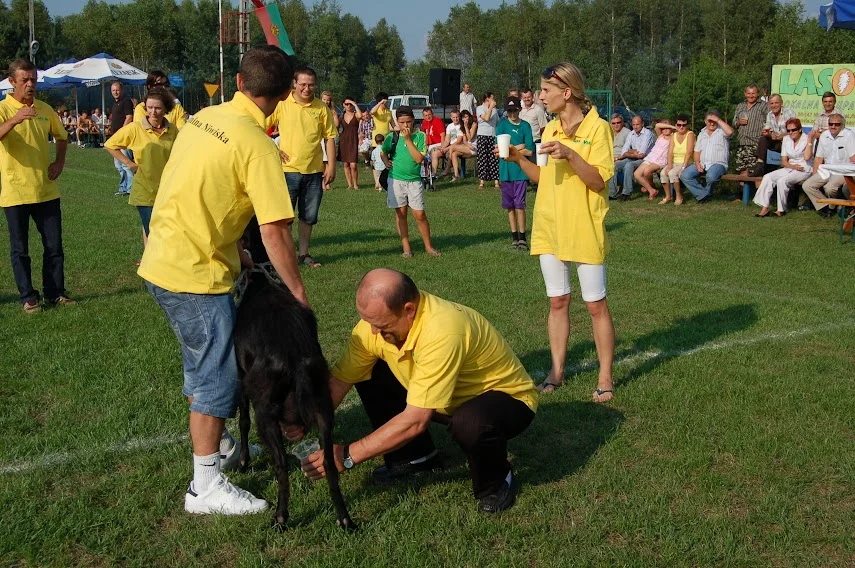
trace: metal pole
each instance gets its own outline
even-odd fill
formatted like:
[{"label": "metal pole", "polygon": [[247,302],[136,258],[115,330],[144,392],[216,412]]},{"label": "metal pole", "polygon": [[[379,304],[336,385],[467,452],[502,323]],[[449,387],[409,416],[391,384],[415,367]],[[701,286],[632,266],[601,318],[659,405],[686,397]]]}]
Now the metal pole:
[{"label": "metal pole", "polygon": [[241,61],[246,50],[246,48],[250,40],[249,29],[249,21],[248,14],[250,9],[249,6],[249,0],[240,0],[239,5],[239,56]]},{"label": "metal pole", "polygon": [[35,54],[33,50],[34,40],[35,42],[34,21],[34,0],[29,0],[28,4],[29,6],[29,53],[30,61],[35,65]]},{"label": "metal pole", "polygon": [[219,52],[220,74],[220,81],[221,103],[224,103],[224,65],[223,42],[224,41],[223,34],[223,23],[222,0],[219,0],[218,4],[219,10],[220,33],[219,34]]}]

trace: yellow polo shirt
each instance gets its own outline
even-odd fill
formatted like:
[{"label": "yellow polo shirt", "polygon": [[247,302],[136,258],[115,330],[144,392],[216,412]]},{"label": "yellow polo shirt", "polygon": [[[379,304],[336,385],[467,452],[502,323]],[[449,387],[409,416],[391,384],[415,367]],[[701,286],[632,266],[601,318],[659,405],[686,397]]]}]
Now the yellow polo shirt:
[{"label": "yellow polo shirt", "polygon": [[392,111],[387,108],[385,109],[379,110],[372,116],[374,123],[374,128],[371,135],[371,140],[372,146],[377,146],[374,141],[377,134],[382,134],[384,138],[388,136],[391,130]]},{"label": "yellow polo shirt", "polygon": [[560,119],[549,122],[542,135],[542,143],[557,141],[576,151],[588,163],[597,169],[605,183],[604,189],[598,192],[589,190],[573,169],[567,160],[555,160],[550,157],[547,166],[540,168],[540,177],[534,210],[531,238],[531,255],[552,254],[562,261],[571,261],[587,264],[603,264],[608,248],[605,233],[605,217],[609,208],[607,194],[608,182],[614,174],[612,131],[608,123],[598,116],[596,109],[592,108],[584,118],[572,139],[568,138],[562,129]]},{"label": "yellow polo shirt", "polygon": [[123,127],[114,134],[105,142],[104,147],[116,150],[129,149],[134,153],[134,161],[139,167],[134,176],[129,201],[129,205],[140,206],[153,206],[160,183],[161,176],[169,158],[178,130],[175,126],[168,122],[164,122],[165,129],[159,134],[154,131],[146,118],[133,122]]},{"label": "yellow polo shirt", "polygon": [[[172,110],[165,115],[165,117],[171,125],[175,125],[177,129],[181,129],[187,122],[187,113],[183,106],[176,101]],[[134,109],[133,122],[137,122],[146,117],[146,114],[144,102],[140,102]]]},{"label": "yellow polo shirt", "polygon": [[281,171],[278,150],[264,131],[265,115],[252,100],[238,91],[231,102],[207,108],[193,116],[174,143],[170,157],[163,172],[152,215],[149,237],[138,272],[141,277],[158,286],[176,293],[215,294],[229,293],[240,268],[237,243],[254,213],[260,224],[293,219],[294,215],[284,178]]},{"label": "yellow polo shirt", "polygon": [[400,350],[394,345],[385,341],[380,334],[372,333],[370,324],[362,319],[354,328],[345,351],[332,370],[333,376],[347,383],[356,383],[369,379],[372,367],[380,359],[386,362],[395,376],[407,391],[407,404],[421,408],[432,409],[449,416],[462,404],[488,391],[504,392],[527,405],[532,411],[536,412],[538,397],[534,383],[509,345],[496,329],[480,314],[472,309],[440,298],[422,291],[416,316],[406,341]]},{"label": "yellow polo shirt", "polygon": [[[48,104],[36,99],[32,106],[36,111],[36,116],[14,127],[0,142],[0,207],[9,207],[19,205],[46,202],[60,197],[56,182],[48,179],[48,168],[50,164],[48,133],[52,134],[56,140],[67,140],[67,134],[57,113]],[[0,123],[10,120],[24,105],[9,94],[0,103]]]},{"label": "yellow polo shirt", "polygon": [[337,132],[330,109],[319,99],[315,98],[309,103],[304,105],[298,102],[291,93],[286,100],[279,102],[274,112],[267,120],[267,126],[278,125],[280,138],[279,147],[289,158],[288,162],[282,164],[282,171],[305,174],[323,172],[323,151],[320,145],[322,140],[336,138]]}]

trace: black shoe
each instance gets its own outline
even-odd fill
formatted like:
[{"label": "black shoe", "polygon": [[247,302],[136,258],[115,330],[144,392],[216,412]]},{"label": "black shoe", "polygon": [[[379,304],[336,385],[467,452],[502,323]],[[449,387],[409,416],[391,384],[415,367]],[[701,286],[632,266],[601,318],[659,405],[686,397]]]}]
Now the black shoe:
[{"label": "black shoe", "polygon": [[630,199],[630,195],[620,194],[617,199],[620,201],[629,201]]},{"label": "black shoe", "polygon": [[829,207],[825,207],[817,211],[820,216],[825,219],[827,219],[833,216],[835,214],[834,213]]},{"label": "black shoe", "polygon": [[478,506],[478,511],[485,514],[494,514],[506,510],[512,506],[519,491],[519,484],[515,476],[512,475],[511,485],[504,481],[497,492],[480,499]]},{"label": "black shoe", "polygon": [[440,470],[443,469],[443,465],[438,454],[425,461],[414,464],[407,462],[399,464],[385,465],[379,466],[372,471],[371,476],[372,481],[376,483],[388,483],[414,476],[421,473]]},{"label": "black shoe", "polygon": [[763,177],[765,170],[765,162],[756,162],[754,166],[748,171],[748,174],[753,177]]},{"label": "black shoe", "polygon": [[697,201],[698,204],[705,204],[710,202],[711,201],[711,197],[712,196],[708,195],[703,198]]}]

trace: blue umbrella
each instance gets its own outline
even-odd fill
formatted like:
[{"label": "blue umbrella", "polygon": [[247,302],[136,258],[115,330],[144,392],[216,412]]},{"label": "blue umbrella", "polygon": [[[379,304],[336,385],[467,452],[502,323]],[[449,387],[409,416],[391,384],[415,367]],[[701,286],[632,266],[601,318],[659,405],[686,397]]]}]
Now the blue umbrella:
[{"label": "blue umbrella", "polygon": [[832,2],[820,6],[819,25],[829,31],[834,28],[855,30],[855,0],[832,0]]}]

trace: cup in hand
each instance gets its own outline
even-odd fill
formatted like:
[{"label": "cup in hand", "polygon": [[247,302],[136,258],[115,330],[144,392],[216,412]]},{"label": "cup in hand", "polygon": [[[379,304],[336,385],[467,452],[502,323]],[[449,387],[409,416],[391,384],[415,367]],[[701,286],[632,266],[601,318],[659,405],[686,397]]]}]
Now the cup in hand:
[{"label": "cup in hand", "polygon": [[541,167],[545,167],[548,162],[548,154],[540,154],[541,147],[541,143],[535,144],[536,160],[537,165]]},{"label": "cup in hand", "polygon": [[499,152],[499,157],[505,159],[509,157],[509,148],[510,144],[511,136],[510,134],[501,134],[497,136],[497,141]]},{"label": "cup in hand", "polygon": [[292,448],[291,453],[301,462],[310,455],[320,449],[318,438],[307,438]]}]

